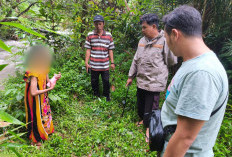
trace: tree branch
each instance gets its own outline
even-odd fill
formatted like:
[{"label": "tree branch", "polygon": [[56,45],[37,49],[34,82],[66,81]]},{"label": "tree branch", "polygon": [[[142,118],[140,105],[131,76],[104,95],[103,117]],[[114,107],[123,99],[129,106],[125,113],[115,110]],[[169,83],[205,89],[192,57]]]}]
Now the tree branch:
[{"label": "tree branch", "polygon": [[[11,15],[12,11],[11,9],[7,14],[4,19],[0,21],[1,22],[9,22],[16,21],[19,19],[11,19],[7,18]],[[35,3],[31,3],[28,7],[29,8],[27,8],[23,11],[16,16],[19,17],[30,10],[31,7],[36,4],[40,2],[33,2]],[[12,6],[12,9],[14,9],[20,4],[24,2],[25,2],[27,1],[23,1],[21,2],[16,5]],[[0,27],[2,26],[1,24]]]},{"label": "tree branch", "polygon": [[13,5],[11,10],[6,14],[5,18],[9,17],[10,15],[11,17],[12,11],[12,10],[19,6],[21,3],[25,2],[27,1],[24,1],[20,2],[15,5]]},{"label": "tree branch", "polygon": [[17,15],[17,17],[19,17],[28,11],[29,11],[32,6],[40,2],[36,2],[32,3],[28,6],[29,7]]}]

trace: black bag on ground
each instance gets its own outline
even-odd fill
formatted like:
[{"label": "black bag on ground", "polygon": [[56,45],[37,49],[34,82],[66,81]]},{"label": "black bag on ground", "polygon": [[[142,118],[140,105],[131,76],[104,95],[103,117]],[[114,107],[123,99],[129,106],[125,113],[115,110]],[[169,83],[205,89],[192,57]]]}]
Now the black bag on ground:
[{"label": "black bag on ground", "polygon": [[165,138],[165,136],[161,120],[161,112],[158,108],[158,110],[153,110],[152,113],[150,121],[149,130],[149,146],[151,151],[159,151],[159,152],[163,150]]}]

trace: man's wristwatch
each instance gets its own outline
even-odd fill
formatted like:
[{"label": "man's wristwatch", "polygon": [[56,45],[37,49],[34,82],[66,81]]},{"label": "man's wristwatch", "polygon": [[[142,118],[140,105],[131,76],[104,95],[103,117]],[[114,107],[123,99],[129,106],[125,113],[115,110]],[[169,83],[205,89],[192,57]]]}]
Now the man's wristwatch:
[{"label": "man's wristwatch", "polygon": [[112,63],[110,64],[114,64],[114,65],[116,64]]}]

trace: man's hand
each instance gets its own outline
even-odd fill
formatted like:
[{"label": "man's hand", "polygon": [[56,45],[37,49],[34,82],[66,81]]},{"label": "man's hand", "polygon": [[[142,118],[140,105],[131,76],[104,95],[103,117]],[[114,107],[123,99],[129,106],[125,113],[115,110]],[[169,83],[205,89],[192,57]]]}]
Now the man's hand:
[{"label": "man's hand", "polygon": [[115,70],[115,64],[111,64],[111,66],[110,66],[112,70]]},{"label": "man's hand", "polygon": [[89,67],[90,69],[91,67],[88,63],[84,64],[86,65],[86,70],[88,74]]},{"label": "man's hand", "polygon": [[127,81],[126,87],[130,85],[131,85],[133,80],[132,80],[130,77]]}]

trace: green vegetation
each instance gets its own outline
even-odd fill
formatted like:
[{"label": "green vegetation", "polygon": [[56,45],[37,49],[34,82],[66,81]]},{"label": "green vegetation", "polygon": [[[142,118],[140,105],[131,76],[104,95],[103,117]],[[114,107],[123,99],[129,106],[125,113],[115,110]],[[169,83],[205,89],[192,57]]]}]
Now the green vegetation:
[{"label": "green vegetation", "polygon": [[[169,11],[181,4],[192,4],[201,11],[204,21],[203,28],[206,42],[218,55],[226,68],[230,81],[230,85],[232,82],[232,40],[231,21],[232,13],[231,9],[232,5],[229,1],[214,0],[214,4],[206,0],[184,0],[180,1],[172,0],[157,1],[147,0],[128,0],[128,10],[124,0],[102,0],[88,1],[80,0],[72,1],[34,0],[26,1],[4,0],[0,2],[0,47],[7,51],[11,51],[11,47],[7,47],[2,41],[7,39],[18,38],[22,40],[28,41],[29,45],[33,45],[37,43],[45,43],[51,46],[55,53],[55,62],[51,70],[50,75],[58,72],[62,72],[62,78],[58,83],[53,91],[49,95],[55,128],[55,132],[48,141],[44,142],[40,150],[38,150],[34,147],[29,147],[30,141],[28,141],[25,134],[26,128],[11,121],[11,125],[0,129],[0,156],[38,156],[151,156],[155,156],[156,152],[146,152],[149,148],[145,141],[144,130],[142,127],[138,128],[135,124],[138,119],[136,111],[136,87],[134,82],[129,92],[129,97],[124,118],[120,117],[122,110],[122,102],[124,99],[126,91],[125,84],[127,79],[127,75],[138,41],[141,36],[140,27],[138,24],[139,16],[145,13],[156,12],[161,17]],[[92,22],[92,17],[98,13],[102,15],[106,18],[106,29],[112,32],[116,45],[115,56],[116,70],[111,72],[111,82],[116,88],[115,92],[112,92],[112,102],[106,102],[104,98],[99,99],[93,98],[91,94],[90,75],[86,73],[84,61],[85,50],[83,46],[87,32],[93,29]],[[24,100],[23,98],[25,85],[22,72],[18,72],[16,77],[9,78],[5,83],[5,90],[0,92],[0,110],[8,113],[19,120],[25,122]],[[214,150],[216,157],[227,156],[232,156],[231,147],[232,126],[231,122],[232,118],[232,98],[230,93],[230,98],[227,108],[226,113]],[[59,30],[67,30],[73,33],[69,35],[60,35],[55,32]],[[164,100],[164,93],[162,93],[162,99],[160,106]],[[5,65],[0,65],[0,70],[4,68]],[[24,55],[23,51],[17,55]],[[8,17],[19,17],[17,19]],[[9,21],[8,25],[3,23]],[[1,116],[0,119],[5,120]]]}]

